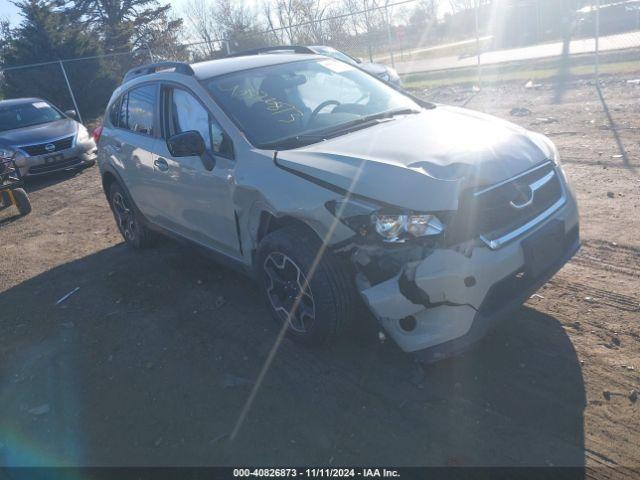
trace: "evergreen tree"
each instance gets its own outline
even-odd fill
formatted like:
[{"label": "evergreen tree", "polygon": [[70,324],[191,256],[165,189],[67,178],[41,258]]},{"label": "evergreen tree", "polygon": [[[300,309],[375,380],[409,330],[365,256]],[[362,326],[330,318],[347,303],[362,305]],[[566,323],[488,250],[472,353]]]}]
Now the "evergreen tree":
[{"label": "evergreen tree", "polygon": [[[10,36],[4,47],[3,62],[5,67],[10,67],[83,57],[97,56],[102,53],[98,41],[79,26],[72,25],[55,3],[48,0],[23,0],[15,3],[23,19],[19,27],[12,31]],[[44,98],[63,109],[74,108],[59,63],[50,64],[18,69],[11,69],[4,72],[3,91],[6,97],[15,97],[34,96]],[[116,84],[116,79],[105,70],[100,59],[89,59],[63,63],[82,114],[87,118],[101,113]]]},{"label": "evergreen tree", "polygon": [[106,52],[120,52],[151,47],[148,43],[150,32],[155,32],[154,39],[159,39],[157,32],[163,27],[165,40],[177,46],[176,40],[182,25],[182,20],[169,20],[170,4],[162,5],[156,0],[67,0],[65,10],[67,14],[85,24],[103,40]]}]

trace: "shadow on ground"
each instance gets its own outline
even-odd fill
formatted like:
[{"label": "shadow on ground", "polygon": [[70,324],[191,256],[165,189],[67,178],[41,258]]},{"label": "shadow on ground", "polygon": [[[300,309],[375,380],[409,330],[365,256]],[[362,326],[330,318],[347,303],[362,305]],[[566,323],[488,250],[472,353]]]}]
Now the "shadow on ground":
[{"label": "shadow on ground", "polygon": [[[462,357],[422,369],[393,345],[377,343],[377,328],[365,318],[331,349],[310,349],[285,341],[236,440],[227,439],[277,333],[251,282],[172,243],[137,255],[122,244],[50,270],[3,293],[0,298],[0,463],[6,465],[209,465],[232,464],[271,465],[584,465],[583,411],[585,404],[583,378],[573,347],[557,319],[524,307],[512,319],[473,351]],[[81,288],[59,306],[54,303],[77,286]]]},{"label": "shadow on ground", "polygon": [[25,179],[25,190],[29,193],[33,193],[56,184],[66,181],[82,173],[87,169],[92,167],[86,167],[84,168],[79,168],[50,173],[46,175],[27,177]]}]

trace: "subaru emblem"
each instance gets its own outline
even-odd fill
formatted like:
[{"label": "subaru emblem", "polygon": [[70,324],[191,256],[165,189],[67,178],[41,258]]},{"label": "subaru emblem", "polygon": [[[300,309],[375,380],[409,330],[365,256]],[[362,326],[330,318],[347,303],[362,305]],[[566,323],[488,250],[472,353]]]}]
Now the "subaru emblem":
[{"label": "subaru emblem", "polygon": [[47,152],[51,152],[55,151],[56,148],[54,144],[53,143],[49,143],[45,145],[45,149]]}]

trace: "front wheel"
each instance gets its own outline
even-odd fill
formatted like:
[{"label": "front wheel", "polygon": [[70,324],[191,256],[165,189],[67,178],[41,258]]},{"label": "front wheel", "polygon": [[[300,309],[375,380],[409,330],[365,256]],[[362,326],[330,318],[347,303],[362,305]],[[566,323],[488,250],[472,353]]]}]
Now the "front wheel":
[{"label": "front wheel", "polygon": [[315,234],[302,227],[294,226],[281,229],[267,235],[260,243],[256,260],[261,289],[274,319],[287,330],[288,335],[293,339],[308,344],[325,344],[339,334],[352,318],[355,304],[354,295],[354,287],[346,268],[332,252],[324,248]]}]

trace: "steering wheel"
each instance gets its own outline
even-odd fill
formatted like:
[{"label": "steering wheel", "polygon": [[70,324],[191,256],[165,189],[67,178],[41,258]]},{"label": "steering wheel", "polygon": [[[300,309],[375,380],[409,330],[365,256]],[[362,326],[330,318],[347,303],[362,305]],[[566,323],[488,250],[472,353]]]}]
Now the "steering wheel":
[{"label": "steering wheel", "polygon": [[316,118],[319,113],[325,108],[330,105],[333,105],[338,106],[342,104],[339,101],[335,100],[327,100],[318,105],[313,111],[310,115],[308,120],[307,125],[311,125],[312,123]]}]

